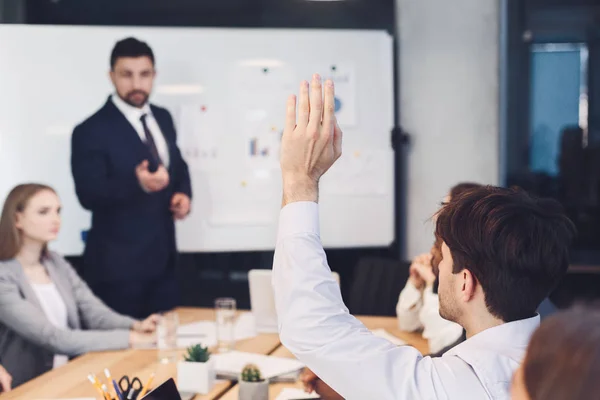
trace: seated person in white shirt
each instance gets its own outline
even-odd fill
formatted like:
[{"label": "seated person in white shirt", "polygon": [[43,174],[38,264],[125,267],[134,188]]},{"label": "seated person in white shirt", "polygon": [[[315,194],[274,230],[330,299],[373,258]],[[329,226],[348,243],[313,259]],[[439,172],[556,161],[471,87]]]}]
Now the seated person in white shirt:
[{"label": "seated person in white shirt", "polygon": [[[68,262],[60,255],[48,249],[48,243],[57,237],[61,223],[61,206],[59,198],[52,188],[39,184],[24,184],[16,187],[9,193],[3,207],[0,219],[0,360],[12,377],[12,383],[17,386],[49,370],[65,364],[70,357],[93,351],[117,350],[137,346],[153,345],[156,340],[155,330],[158,316],[153,315],[141,321],[116,313],[96,297]],[[0,372],[0,383],[5,387],[4,380]]]},{"label": "seated person in white shirt", "polygon": [[[438,265],[441,260],[441,241],[437,238],[430,253],[421,255],[414,259],[409,270],[409,277],[405,287],[400,294],[396,309],[399,327],[402,330],[412,332],[422,329],[424,338],[428,340],[430,354],[439,355],[460,342],[464,341],[464,330],[460,325],[442,318],[439,314],[439,303],[437,291],[438,283]],[[451,189],[443,204],[447,203],[452,197],[456,197],[470,190],[482,187],[475,183],[460,183]]]},{"label": "seated person in white shirt", "polygon": [[402,400],[407,399],[508,399],[511,377],[522,360],[530,336],[540,323],[536,309],[567,271],[569,247],[575,233],[574,226],[556,201],[535,199],[520,191],[490,187],[473,190],[449,202],[437,215],[436,234],[442,241],[439,283],[440,315],[465,327],[467,340],[438,358],[424,357],[411,346],[396,346],[387,340],[374,336],[363,324],[350,314],[342,299],[339,287],[332,277],[319,236],[318,193],[319,179],[341,155],[342,132],[335,119],[333,82],[327,81],[323,100],[320,76],[314,75],[310,90],[306,81],[300,87],[298,114],[294,95],[288,100],[286,124],[282,139],[281,158],[283,197],[273,269],[273,282],[281,341],[293,354],[334,390],[346,399]]},{"label": "seated person in white shirt", "polygon": [[530,341],[524,361],[514,376],[511,394],[513,400],[588,400],[600,398],[600,321],[600,310],[586,307],[577,307],[570,310],[560,312],[544,320]]}]

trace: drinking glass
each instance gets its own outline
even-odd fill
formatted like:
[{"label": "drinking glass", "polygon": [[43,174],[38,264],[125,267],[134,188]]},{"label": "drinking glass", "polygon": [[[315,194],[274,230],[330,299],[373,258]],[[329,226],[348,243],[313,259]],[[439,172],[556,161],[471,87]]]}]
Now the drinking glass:
[{"label": "drinking glass", "polygon": [[179,325],[179,321],[178,314],[174,311],[161,313],[157,328],[157,336],[158,358],[161,363],[177,362],[177,333]]},{"label": "drinking glass", "polygon": [[232,298],[219,298],[215,300],[216,327],[217,339],[217,352],[229,352],[235,348],[235,341],[234,330],[236,315],[236,301]]}]

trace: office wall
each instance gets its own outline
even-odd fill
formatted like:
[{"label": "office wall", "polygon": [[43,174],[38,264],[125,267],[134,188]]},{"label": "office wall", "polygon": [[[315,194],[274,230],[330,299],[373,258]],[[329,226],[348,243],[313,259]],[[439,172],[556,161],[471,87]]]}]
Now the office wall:
[{"label": "office wall", "polygon": [[499,42],[500,11],[499,0],[397,0],[397,19],[399,38],[399,109],[401,126],[410,136],[411,143],[408,152],[405,192],[406,196],[406,256],[411,257],[429,249],[433,240],[433,227],[429,219],[450,187],[456,183],[465,180],[489,184],[498,184],[499,170]]},{"label": "office wall", "polygon": [[25,23],[26,5],[26,0],[0,0],[0,23]]}]

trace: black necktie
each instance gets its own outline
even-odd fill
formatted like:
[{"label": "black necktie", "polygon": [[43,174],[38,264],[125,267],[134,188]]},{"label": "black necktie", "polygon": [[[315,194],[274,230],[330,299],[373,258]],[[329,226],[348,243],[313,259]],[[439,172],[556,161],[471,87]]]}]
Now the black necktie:
[{"label": "black necktie", "polygon": [[150,165],[157,165],[155,164],[161,165],[162,163],[154,140],[152,134],[149,129],[146,120],[148,115],[145,114],[140,117],[140,120],[142,123],[146,140],[144,140],[153,158],[150,163]]}]

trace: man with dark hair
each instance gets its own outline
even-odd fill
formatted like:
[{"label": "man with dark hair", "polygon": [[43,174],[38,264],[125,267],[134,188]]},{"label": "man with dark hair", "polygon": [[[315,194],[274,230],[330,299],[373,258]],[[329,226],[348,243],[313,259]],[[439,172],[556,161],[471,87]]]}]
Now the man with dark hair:
[{"label": "man with dark hair", "polygon": [[319,236],[318,181],[341,154],[342,133],[335,119],[333,82],[326,81],[324,101],[320,77],[316,74],[310,87],[306,81],[301,84],[297,118],[295,96],[288,100],[286,125],[282,139],[281,162],[283,182],[283,200],[273,270],[273,281],[281,342],[334,390],[346,399],[477,399],[508,399],[511,378],[522,359],[530,337],[539,324],[536,308],[567,272],[569,247],[575,233],[574,226],[555,201],[534,199],[523,192],[491,187],[470,190],[449,200],[437,215],[436,234],[442,241],[442,259],[439,265],[439,298],[441,315],[465,328],[467,339],[439,358],[423,357],[414,347],[397,346],[370,333],[363,324],[350,315],[342,300],[339,286],[332,278]]},{"label": "man with dark hair", "polygon": [[190,211],[191,186],[188,168],[176,144],[176,133],[172,117],[167,110],[150,104],[149,99],[156,73],[154,53],[147,44],[134,38],[127,38],[116,43],[110,57],[110,75],[115,91],[100,110],[76,127],[73,133],[71,166],[77,195],[82,206],[92,212],[92,226],[87,236],[84,258],[83,276],[97,295],[116,311],[138,318],[156,312],[169,310],[178,305],[178,292],[175,270],[176,249],[174,219],[184,219]]}]

